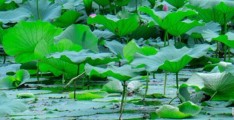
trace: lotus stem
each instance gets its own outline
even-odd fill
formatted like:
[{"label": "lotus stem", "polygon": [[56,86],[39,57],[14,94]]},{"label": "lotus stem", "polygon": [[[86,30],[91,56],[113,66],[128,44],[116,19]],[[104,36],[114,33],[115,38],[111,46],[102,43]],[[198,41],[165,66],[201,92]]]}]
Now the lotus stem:
[{"label": "lotus stem", "polygon": [[138,10],[138,0],[135,0],[136,7],[135,5],[136,9],[135,7],[136,10],[136,14]]},{"label": "lotus stem", "polygon": [[178,91],[179,88],[179,83],[178,72],[176,74],[176,85]]},{"label": "lotus stem", "polygon": [[231,59],[231,55],[230,54],[231,52],[229,47],[228,49],[228,59],[230,62]]},{"label": "lotus stem", "polygon": [[146,96],[147,96],[149,85],[149,81],[150,81],[149,77],[149,73],[147,73],[146,84],[145,92],[144,97],[142,101],[145,101]]},{"label": "lotus stem", "polygon": [[69,85],[77,79],[83,77],[85,74],[85,72],[82,73],[77,76],[73,78],[66,84],[64,88],[68,87]]},{"label": "lotus stem", "polygon": [[177,97],[172,98],[169,102],[168,104],[172,104],[170,103],[172,102],[179,96],[175,96]]},{"label": "lotus stem", "polygon": [[164,95],[166,95],[166,89],[167,79],[167,75],[168,75],[166,71],[165,73],[164,86]]},{"label": "lotus stem", "polygon": [[[164,47],[167,45],[168,35],[167,31],[165,31],[164,36]],[[169,44],[168,43],[168,45],[169,45]]]},{"label": "lotus stem", "polygon": [[120,113],[119,120],[122,120],[122,116],[124,109],[124,102],[126,95],[126,93],[127,85],[125,80],[123,83],[123,89],[122,96],[120,109]]},{"label": "lotus stem", "polygon": [[226,45],[224,45],[224,61],[226,61],[227,55],[227,49],[228,49]]},{"label": "lotus stem", "polygon": [[65,84],[65,76],[66,75],[62,74],[62,84]]},{"label": "lotus stem", "polygon": [[3,55],[3,64],[7,63],[6,62],[6,55]]},{"label": "lotus stem", "polygon": [[218,92],[217,90],[211,97],[209,100],[212,100],[214,97]]},{"label": "lotus stem", "polygon": [[39,0],[36,0],[37,13],[38,19],[41,20],[41,18],[39,10]]},{"label": "lotus stem", "polygon": [[153,72],[153,79],[156,79],[156,74],[157,73]]},{"label": "lotus stem", "polygon": [[36,74],[38,84],[40,82],[39,69],[38,65],[37,67],[37,71]]}]

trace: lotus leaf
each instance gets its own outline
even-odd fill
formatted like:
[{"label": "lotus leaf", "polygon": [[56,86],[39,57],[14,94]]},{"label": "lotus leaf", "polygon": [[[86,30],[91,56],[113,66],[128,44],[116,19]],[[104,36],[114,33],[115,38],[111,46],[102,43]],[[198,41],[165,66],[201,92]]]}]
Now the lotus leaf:
[{"label": "lotus leaf", "polygon": [[64,39],[68,39],[72,41],[74,43],[78,45],[82,46],[82,48],[87,49],[89,49],[93,51],[93,52],[97,52],[99,51],[98,48],[98,39],[92,32],[88,26],[79,24],[75,24],[77,25],[72,25],[70,26],[58,36],[55,39],[58,41]]},{"label": "lotus leaf", "polygon": [[170,118],[179,119],[186,118],[194,116],[200,112],[201,111],[201,107],[189,101],[187,102],[185,102],[181,104],[176,107],[169,105],[164,105],[157,110],[156,111],[159,116],[159,117],[164,118]]},{"label": "lotus leaf", "polygon": [[[61,33],[61,29],[55,27],[49,23],[45,22],[38,21],[34,22],[21,22],[17,24],[17,25],[10,29],[8,31],[4,36],[3,39],[3,45],[5,52],[9,55],[15,56],[15,58],[16,62],[23,63],[39,59],[34,53],[34,51],[38,44],[39,43],[44,41],[45,42],[49,45],[54,43],[54,37]],[[47,49],[42,46],[41,50],[43,49]]]}]

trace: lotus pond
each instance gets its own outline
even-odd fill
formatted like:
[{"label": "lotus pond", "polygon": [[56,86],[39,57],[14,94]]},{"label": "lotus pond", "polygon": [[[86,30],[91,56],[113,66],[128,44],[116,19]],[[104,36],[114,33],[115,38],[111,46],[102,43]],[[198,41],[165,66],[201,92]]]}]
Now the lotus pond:
[{"label": "lotus pond", "polygon": [[233,119],[234,93],[234,48],[234,1],[229,0],[111,0],[0,0],[0,21],[1,25],[0,32],[0,119],[13,120],[49,119],[53,120],[98,119],[102,120],[111,119],[187,119],[208,120],[212,119],[223,120]]}]

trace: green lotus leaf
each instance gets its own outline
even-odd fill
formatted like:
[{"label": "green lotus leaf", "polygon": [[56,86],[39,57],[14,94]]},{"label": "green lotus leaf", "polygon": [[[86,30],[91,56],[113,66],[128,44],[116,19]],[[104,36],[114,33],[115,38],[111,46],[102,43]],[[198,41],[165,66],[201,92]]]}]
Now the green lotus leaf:
[{"label": "green lotus leaf", "polygon": [[166,118],[179,119],[191,117],[196,115],[201,111],[201,107],[189,101],[187,102],[185,102],[181,104],[176,107],[169,105],[164,105],[162,106],[157,110],[156,111],[160,118]]},{"label": "green lotus leaf", "polygon": [[111,56],[113,55],[110,53],[96,53],[96,54],[87,50],[83,50],[79,52],[71,51],[67,51],[55,53],[49,56],[50,57],[57,58],[61,58],[61,59],[65,57],[69,59],[74,63],[79,64],[84,63],[88,63],[92,65],[99,65],[108,63],[116,60],[116,58]]},{"label": "green lotus leaf", "polygon": [[97,52],[99,51],[98,48],[98,39],[92,32],[88,26],[79,24],[75,24],[77,25],[72,25],[70,26],[58,36],[55,39],[58,41],[64,39],[68,39],[72,41],[74,43],[78,45],[82,46],[82,48],[92,50],[93,52]]},{"label": "green lotus leaf", "polygon": [[7,97],[5,93],[0,93],[0,116],[6,116],[20,112],[22,112],[28,109],[26,105],[25,104],[20,102],[16,100],[13,100]]},{"label": "green lotus leaf", "polygon": [[[88,91],[89,90],[81,92],[76,92],[76,94],[75,95],[77,100],[91,100],[100,98],[104,98],[108,93],[104,91],[96,91],[90,90]],[[72,93],[69,93],[69,98],[75,99],[74,98],[74,92],[70,92]]]},{"label": "green lotus leaf", "polygon": [[53,3],[47,0],[29,0],[27,1],[22,5],[20,7],[26,10],[31,16],[29,19],[29,21],[41,20],[46,21],[51,21],[60,16],[62,8],[60,5]]},{"label": "green lotus leaf", "polygon": [[208,22],[213,21],[218,23],[222,25],[224,25],[228,23],[233,18],[234,14],[234,10],[233,5],[234,7],[234,1],[224,0],[210,0],[206,1],[202,0],[190,0],[189,3],[191,8],[196,10],[197,12],[198,10],[198,17],[206,22]]},{"label": "green lotus leaf", "polygon": [[164,17],[160,17],[154,10],[147,7],[140,7],[139,10],[144,13],[148,14],[159,26],[167,32],[174,36],[179,36],[185,33],[193,28],[197,26],[199,26],[204,25],[199,22],[195,20],[193,21],[192,21],[188,19],[184,19],[191,16],[197,15],[197,13],[196,12],[192,10],[182,11],[181,10],[174,12],[169,13]]},{"label": "green lotus leaf", "polygon": [[123,91],[123,87],[121,81],[117,80],[112,80],[110,81],[104,85],[103,84],[102,90],[107,92],[110,93],[122,93]]},{"label": "green lotus leaf", "polygon": [[24,20],[30,17],[30,15],[25,9],[21,8],[17,8],[13,10],[1,11],[0,12],[0,20],[3,24],[10,23],[16,23],[22,20]]},{"label": "green lotus leaf", "polygon": [[[54,43],[54,37],[61,33],[62,30],[58,28],[55,27],[49,23],[45,22],[38,21],[34,22],[21,22],[12,28],[10,28],[3,38],[3,47],[6,53],[9,55],[15,56],[15,58],[16,62],[23,63],[31,61],[36,60],[42,57],[42,56],[35,55],[34,52],[35,49],[40,42],[46,42],[43,44],[47,44],[50,45]],[[42,46],[43,48],[44,49],[48,49],[46,48]]]},{"label": "green lotus leaf", "polygon": [[131,1],[129,0],[116,0],[115,3],[117,6],[124,6],[129,5],[127,4]]},{"label": "green lotus leaf", "polygon": [[199,76],[195,79],[189,79],[187,82],[188,85],[192,86],[196,86],[203,90],[206,93],[211,96],[213,96],[212,100],[229,100],[234,98],[234,91],[233,93],[234,85],[234,80],[233,82],[234,77],[233,74],[227,72],[223,72],[221,73],[197,73],[197,76]]},{"label": "green lotus leaf", "polygon": [[0,89],[9,89],[16,88],[25,83],[26,82],[28,82],[30,78],[30,73],[29,75],[28,71],[24,70],[20,70],[16,71],[15,75],[11,76],[7,76],[4,78],[0,80]]},{"label": "green lotus leaf", "polygon": [[167,2],[173,6],[178,9],[184,6],[188,1],[189,0],[166,0],[166,2]]},{"label": "green lotus leaf", "polygon": [[160,49],[156,55],[146,56],[139,54],[137,55],[135,59],[131,64],[134,66],[141,66],[145,67],[147,71],[151,71],[149,72],[155,71],[159,68],[169,72],[177,73],[178,72],[184,67],[194,58],[198,58],[204,56],[209,48],[210,48],[210,46],[206,44],[200,44],[202,45],[198,45],[193,48],[190,48],[184,47],[180,49],[176,49],[175,47],[171,45]]},{"label": "green lotus leaf", "polygon": [[51,52],[54,52],[52,53],[56,52],[71,51],[78,51],[82,50],[82,47],[80,45],[74,44],[71,40],[65,39],[63,39],[53,45],[52,47],[51,45]]},{"label": "green lotus leaf", "polygon": [[113,66],[109,66],[105,68],[101,67],[98,67],[92,66],[88,64],[86,64],[85,67],[85,71],[87,75],[91,76],[102,77],[100,78],[112,77],[117,79],[121,81],[126,81],[137,75],[131,67],[132,66],[126,65],[119,67]]},{"label": "green lotus leaf", "polygon": [[40,70],[40,71],[45,72],[51,72],[56,76],[64,75],[66,79],[67,78],[71,78],[77,75],[78,66],[77,65],[67,61],[59,59],[52,58],[49,58],[41,60],[40,61],[38,64],[38,66]]},{"label": "green lotus leaf", "polygon": [[105,44],[106,47],[110,49],[109,50],[113,53],[119,58],[124,58],[124,52],[123,54],[124,45],[117,41],[113,40],[111,41],[106,41]]},{"label": "green lotus leaf", "polygon": [[2,79],[2,78],[6,77],[8,72],[15,72],[19,70],[21,65],[22,64],[13,64],[9,65],[0,67],[0,72],[1,70],[0,75],[0,79]]},{"label": "green lotus leaf", "polygon": [[139,47],[135,41],[133,40],[131,41],[126,45],[125,45],[123,50],[124,58],[128,60],[128,62],[131,62],[133,60],[136,53],[139,53],[147,56],[154,55],[158,52],[157,51],[154,47],[147,46]]},{"label": "green lotus leaf", "polygon": [[233,36],[234,38],[234,33],[230,31],[231,32],[227,32],[226,34],[219,35],[219,33],[215,31],[208,29],[209,30],[204,30],[202,34],[203,38],[209,42],[211,42],[213,39],[213,41],[217,41],[222,43],[226,45],[231,48],[234,48],[234,40]]},{"label": "green lotus leaf", "polygon": [[54,24],[56,26],[64,28],[69,26],[77,21],[77,19],[82,15],[78,12],[73,10],[69,10],[69,11],[64,12],[61,16],[56,19],[55,20],[52,24]]},{"label": "green lotus leaf", "polygon": [[102,25],[110,31],[114,33],[114,34],[119,36],[121,37],[129,34],[136,30],[139,26],[140,25],[139,20],[139,19],[138,15],[134,14],[131,15],[127,18],[120,19],[116,21],[111,19],[107,17],[102,15],[98,15],[94,17],[89,17],[87,21],[88,24],[100,24]]},{"label": "green lotus leaf", "polygon": [[108,0],[94,0],[95,4],[96,2],[97,4],[103,6],[101,7],[105,7],[109,5],[110,5],[110,1]]}]

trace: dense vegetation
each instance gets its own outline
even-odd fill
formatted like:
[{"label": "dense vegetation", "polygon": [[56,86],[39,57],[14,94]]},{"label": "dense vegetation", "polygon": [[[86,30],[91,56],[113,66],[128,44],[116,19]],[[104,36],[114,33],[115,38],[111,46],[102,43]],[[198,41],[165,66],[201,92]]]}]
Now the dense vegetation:
[{"label": "dense vegetation", "polygon": [[[56,119],[60,117],[71,117],[71,119],[131,119],[188,118],[207,119],[211,118],[232,119],[231,109],[233,105],[234,93],[234,67],[233,62],[234,34],[233,30],[234,12],[234,1],[230,0],[107,0],[0,0],[0,39],[2,60],[3,64],[0,65],[0,109],[0,116],[15,119]],[[52,107],[52,103],[65,104],[66,108],[56,106]],[[46,114],[36,114],[29,111],[38,111]],[[83,113],[79,113],[81,108],[85,108]],[[38,92],[26,92],[26,91],[34,90]],[[109,113],[109,118],[103,115]],[[88,114],[94,116],[85,118]],[[78,110],[72,107],[81,107]],[[59,101],[48,100],[52,98]],[[51,108],[46,104],[50,102]],[[45,101],[43,97],[49,97]],[[57,115],[60,111],[63,115]]]}]

